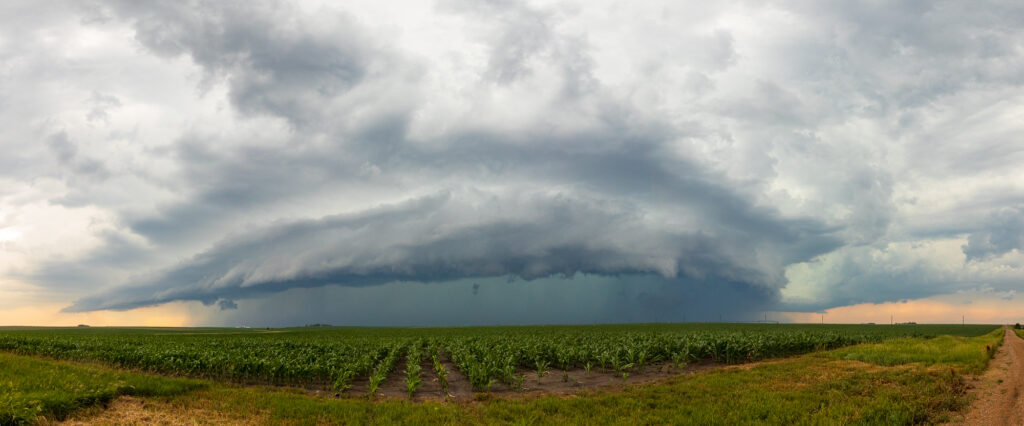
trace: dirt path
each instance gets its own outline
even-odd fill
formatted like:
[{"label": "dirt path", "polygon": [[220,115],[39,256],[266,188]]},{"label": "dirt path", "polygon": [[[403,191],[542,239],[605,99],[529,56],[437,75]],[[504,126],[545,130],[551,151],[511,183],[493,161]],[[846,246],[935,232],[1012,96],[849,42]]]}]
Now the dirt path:
[{"label": "dirt path", "polygon": [[1024,425],[1024,342],[1010,327],[1005,327],[1004,341],[991,362],[989,369],[973,383],[975,388],[973,392],[976,399],[963,419],[963,425]]}]

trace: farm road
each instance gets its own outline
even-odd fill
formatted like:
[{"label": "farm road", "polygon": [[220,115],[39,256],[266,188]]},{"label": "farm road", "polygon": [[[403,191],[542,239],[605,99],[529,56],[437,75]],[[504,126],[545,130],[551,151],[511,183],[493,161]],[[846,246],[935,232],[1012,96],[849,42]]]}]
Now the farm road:
[{"label": "farm road", "polygon": [[1005,331],[1004,341],[986,371],[974,385],[976,399],[963,419],[963,424],[970,425],[1024,425],[1024,342],[1010,327],[1004,327]]}]

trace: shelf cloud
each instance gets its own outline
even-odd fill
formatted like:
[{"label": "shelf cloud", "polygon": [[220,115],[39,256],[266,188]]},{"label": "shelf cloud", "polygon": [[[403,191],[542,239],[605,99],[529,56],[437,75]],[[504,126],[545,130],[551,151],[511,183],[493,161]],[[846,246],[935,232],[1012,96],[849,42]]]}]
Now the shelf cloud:
[{"label": "shelf cloud", "polygon": [[326,285],[365,286],[400,281],[440,282],[477,277],[510,277],[530,280],[554,276],[571,277],[577,274],[604,275],[656,275],[666,278],[726,279],[776,289],[784,285],[780,272],[786,264],[807,260],[832,248],[837,244],[813,223],[780,220],[767,230],[745,230],[743,226],[709,222],[696,229],[667,226],[631,206],[553,195],[524,195],[499,197],[480,193],[447,193],[353,214],[277,224],[228,238],[189,260],[142,281],[142,286],[119,287],[112,291],[80,300],[66,310],[73,312],[103,309],[123,310],[173,301],[192,300],[207,303],[248,297],[300,287],[314,287]]}]

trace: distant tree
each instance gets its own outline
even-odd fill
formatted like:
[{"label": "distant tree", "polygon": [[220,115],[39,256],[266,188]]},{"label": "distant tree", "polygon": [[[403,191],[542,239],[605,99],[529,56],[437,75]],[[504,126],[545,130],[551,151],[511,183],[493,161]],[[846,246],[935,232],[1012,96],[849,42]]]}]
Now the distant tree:
[{"label": "distant tree", "polygon": [[1022,327],[1020,323],[1016,323],[1014,327],[1016,329],[1021,329]]}]

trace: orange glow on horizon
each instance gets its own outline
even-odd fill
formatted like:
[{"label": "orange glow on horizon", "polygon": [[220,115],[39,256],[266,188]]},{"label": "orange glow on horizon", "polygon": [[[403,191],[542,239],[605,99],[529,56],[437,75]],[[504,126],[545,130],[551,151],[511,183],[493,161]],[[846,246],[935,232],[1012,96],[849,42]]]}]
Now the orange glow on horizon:
[{"label": "orange glow on horizon", "polygon": [[59,311],[68,303],[24,306],[0,310],[0,326],[53,326],[57,327],[66,326],[73,327],[79,324],[86,324],[92,326],[136,326],[159,327],[181,327],[197,325],[186,304],[182,303],[174,303],[160,306],[140,308],[128,311],[101,311],[81,313],[64,313]]},{"label": "orange glow on horizon", "polygon": [[977,324],[1010,324],[1024,321],[1024,310],[1020,302],[994,297],[979,298],[974,300],[968,300],[963,295],[949,295],[901,302],[892,302],[876,304],[868,303],[832,308],[823,313],[784,312],[778,313],[790,322],[807,323],[815,323],[822,322],[822,314],[824,323],[863,323],[890,324],[890,317],[894,323],[910,322],[955,324],[963,322]]}]

